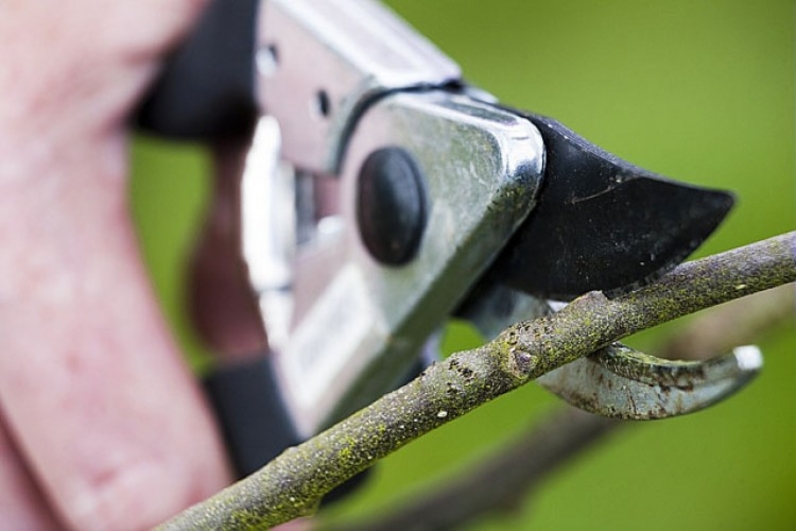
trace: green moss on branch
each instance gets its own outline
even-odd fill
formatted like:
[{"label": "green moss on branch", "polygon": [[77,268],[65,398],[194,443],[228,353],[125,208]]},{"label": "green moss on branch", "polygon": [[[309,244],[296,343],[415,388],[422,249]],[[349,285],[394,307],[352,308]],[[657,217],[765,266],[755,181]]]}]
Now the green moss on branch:
[{"label": "green moss on branch", "polygon": [[187,510],[163,525],[161,529],[262,529],[313,513],[323,495],[333,488],[414,439],[543,374],[630,334],[729,300],[796,280],[796,233],[791,233],[725,253],[682,265],[652,285],[613,299],[596,292],[581,297],[556,314],[510,327],[494,340],[480,348],[459,353],[430,367],[416,379],[296,448],[289,449],[258,472],[226,489],[212,498]]}]

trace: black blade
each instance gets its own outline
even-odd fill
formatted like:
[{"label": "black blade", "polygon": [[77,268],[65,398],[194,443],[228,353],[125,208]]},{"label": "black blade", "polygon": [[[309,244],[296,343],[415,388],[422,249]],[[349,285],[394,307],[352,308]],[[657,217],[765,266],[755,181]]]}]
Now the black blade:
[{"label": "black blade", "polygon": [[546,167],[538,204],[499,257],[493,271],[502,282],[530,294],[563,300],[568,300],[591,290],[613,291],[631,289],[652,281],[682,261],[710,235],[733,206],[734,198],[730,193],[678,183],[630,164],[598,148],[556,121],[548,118],[521,113],[535,124],[544,138],[547,156]]}]

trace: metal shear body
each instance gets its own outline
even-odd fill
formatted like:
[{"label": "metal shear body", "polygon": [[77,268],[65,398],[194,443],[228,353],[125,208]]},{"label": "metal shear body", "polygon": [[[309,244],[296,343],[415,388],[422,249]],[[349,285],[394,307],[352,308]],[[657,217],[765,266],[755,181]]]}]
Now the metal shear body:
[{"label": "metal shear body", "polygon": [[[310,436],[386,392],[405,378],[431,334],[453,314],[472,320],[488,337],[514,322],[551,312],[547,299],[568,300],[591,290],[621,291],[652,280],[681,261],[711,233],[734,203],[731,194],[671,182],[603,152],[554,120],[502,107],[493,97],[464,83],[457,65],[380,4],[369,0],[272,0],[236,2],[217,0],[155,89],[140,116],[143,123],[164,134],[208,140],[254,130],[241,183],[242,251],[269,341],[269,354],[251,367],[222,369],[210,387],[237,454],[259,453],[240,467],[244,473],[296,441]],[[643,358],[620,347],[578,363],[593,367],[572,377],[562,369],[539,382],[571,402],[598,405],[591,410],[626,418],[658,418],[695,410],[726,396],[760,367],[757,358],[748,355],[724,358],[721,370],[704,372]],[[581,397],[598,388],[606,370],[620,379],[628,394],[646,392],[677,371],[677,398],[659,393],[641,407],[598,392],[590,402]],[[271,430],[281,435],[241,435],[265,413],[270,410]],[[268,399],[232,397],[244,379],[252,389],[267,389]],[[656,363],[657,371],[616,372],[617,358],[642,367]],[[225,48],[217,42],[228,42],[235,59],[207,59]],[[195,99],[184,98],[185,91],[199,91]],[[244,68],[229,75],[232,62]]]}]

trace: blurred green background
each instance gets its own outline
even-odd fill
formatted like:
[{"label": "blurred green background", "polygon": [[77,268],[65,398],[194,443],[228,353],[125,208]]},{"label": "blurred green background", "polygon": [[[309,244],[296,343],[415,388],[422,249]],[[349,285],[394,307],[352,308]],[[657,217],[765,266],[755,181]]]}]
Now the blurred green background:
[{"label": "blurred green background", "polygon": [[[641,166],[689,182],[732,189],[740,196],[735,212],[698,254],[715,252],[794,229],[794,5],[789,1],[567,1],[392,0],[389,4],[460,63],[469,80],[512,105],[556,117],[595,143]],[[792,325],[762,338],[766,364],[763,374],[738,397],[705,412],[679,419],[634,426],[564,467],[516,513],[475,523],[471,529],[720,529],[796,529],[796,334]],[[208,160],[202,149],[140,138],[133,147],[132,201],[146,257],[163,306],[183,347],[197,360],[203,349],[191,333],[183,308],[183,265],[209,191]],[[379,464],[368,488],[329,512],[338,520],[374,511],[449,478],[554,407],[556,400],[533,385],[498,400],[410,445]],[[455,325],[445,341],[448,348],[464,347],[474,339]],[[655,330],[634,341],[641,347],[655,344]]]}]

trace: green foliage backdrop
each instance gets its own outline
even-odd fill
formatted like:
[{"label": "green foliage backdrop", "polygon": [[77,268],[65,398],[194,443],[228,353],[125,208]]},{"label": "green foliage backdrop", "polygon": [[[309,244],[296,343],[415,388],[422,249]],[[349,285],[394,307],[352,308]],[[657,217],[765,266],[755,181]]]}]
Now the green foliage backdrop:
[{"label": "green foliage backdrop", "polygon": [[[393,0],[388,3],[460,63],[469,80],[512,105],[554,116],[599,145],[637,164],[681,180],[735,190],[740,199],[734,214],[698,254],[711,253],[794,229],[794,11],[792,1],[699,0],[590,2],[578,0],[555,1]],[[792,325],[769,335],[761,342],[767,362],[763,374],[741,395],[708,411],[685,418],[634,426],[562,469],[530,502],[499,519],[475,523],[473,529],[669,529],[792,529],[796,520],[796,337]],[[142,137],[133,148],[132,201],[144,251],[160,299],[180,342],[198,365],[204,352],[191,332],[182,306],[184,262],[209,188],[207,157],[198,147],[170,145]],[[376,510],[453,475],[537,419],[557,401],[532,385],[489,405],[402,450],[379,465],[369,487],[331,513],[336,519]],[[462,327],[452,327],[445,344],[452,350],[474,341]],[[634,340],[641,347],[653,345],[658,330]]]}]

